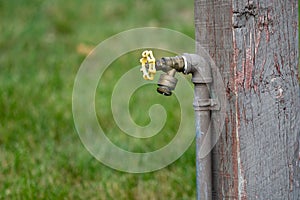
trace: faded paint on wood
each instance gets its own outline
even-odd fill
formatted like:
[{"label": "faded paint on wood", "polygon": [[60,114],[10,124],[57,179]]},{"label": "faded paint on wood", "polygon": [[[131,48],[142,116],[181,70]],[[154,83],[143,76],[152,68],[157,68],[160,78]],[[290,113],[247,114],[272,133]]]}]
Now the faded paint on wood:
[{"label": "faded paint on wood", "polygon": [[197,47],[202,46],[210,53],[221,73],[225,84],[228,103],[224,129],[213,151],[213,199],[300,199],[300,154],[299,150],[300,136],[300,105],[298,75],[298,60],[299,56],[298,45],[298,1],[294,0],[283,1],[279,0],[195,0],[195,19]]}]

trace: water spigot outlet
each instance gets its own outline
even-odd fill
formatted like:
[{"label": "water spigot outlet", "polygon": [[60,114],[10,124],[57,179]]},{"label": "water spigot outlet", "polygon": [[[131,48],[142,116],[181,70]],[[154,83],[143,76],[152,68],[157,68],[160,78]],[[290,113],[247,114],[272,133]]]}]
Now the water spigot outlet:
[{"label": "water spigot outlet", "polygon": [[172,69],[169,73],[163,74],[162,73],[158,81],[158,85],[157,92],[166,96],[171,96],[172,94],[172,92],[175,88],[178,80],[174,77],[176,72],[175,69]]}]

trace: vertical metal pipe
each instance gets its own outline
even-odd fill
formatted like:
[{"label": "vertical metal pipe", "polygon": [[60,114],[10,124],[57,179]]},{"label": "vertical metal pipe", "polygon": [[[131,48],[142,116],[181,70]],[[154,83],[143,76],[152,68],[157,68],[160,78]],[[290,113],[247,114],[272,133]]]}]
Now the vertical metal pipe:
[{"label": "vertical metal pipe", "polygon": [[[197,178],[196,176],[197,182],[197,200],[208,200],[212,199],[212,186],[211,179],[212,175],[211,168],[211,153],[202,158],[201,151],[201,147],[203,147],[203,141],[205,137],[209,137],[208,141],[206,138],[205,142],[210,142],[210,110],[201,110],[197,104],[194,104],[195,113],[196,135],[196,154]],[[195,101],[199,99],[209,99],[210,97],[209,90],[207,84],[203,84],[195,83]],[[205,144],[205,146],[210,146],[209,144]]]},{"label": "vertical metal pipe", "polygon": [[210,65],[204,58],[196,54],[183,54],[182,56],[172,57],[166,57],[156,61],[157,68],[167,73],[166,75],[162,75],[158,83],[159,88],[156,91],[165,95],[171,95],[176,83],[173,81],[176,71],[186,74],[191,73],[192,75],[192,81],[194,84],[194,103],[196,131],[196,146],[197,186],[197,200],[212,200],[212,174],[211,153],[207,153],[212,149],[204,149],[207,148],[211,148],[211,135],[210,124],[211,120],[210,101],[210,94],[209,85],[212,81],[212,77]]},{"label": "vertical metal pipe", "polygon": [[210,65],[204,58],[198,55],[194,54],[183,54],[186,64],[184,69],[184,73],[192,73],[192,81],[194,84],[194,103],[196,132],[196,148],[197,184],[197,200],[212,200],[212,181],[211,158],[211,153],[205,154],[211,150],[206,148],[211,148],[211,134],[210,125],[211,119],[210,114],[211,116],[210,105],[206,103],[210,101],[210,94],[209,85],[212,81],[212,77]]}]

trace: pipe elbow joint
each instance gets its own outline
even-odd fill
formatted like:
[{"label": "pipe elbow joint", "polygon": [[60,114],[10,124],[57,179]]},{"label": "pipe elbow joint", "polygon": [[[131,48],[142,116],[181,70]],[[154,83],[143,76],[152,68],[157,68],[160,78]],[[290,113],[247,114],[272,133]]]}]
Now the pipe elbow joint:
[{"label": "pipe elbow joint", "polygon": [[212,81],[212,75],[210,62],[205,59],[205,58],[200,56],[196,54],[191,54],[185,53],[182,55],[185,61],[184,73],[187,74],[191,73],[192,75],[192,81],[194,84],[197,83],[211,83]]},{"label": "pipe elbow joint", "polygon": [[176,72],[182,72],[186,74],[192,73],[192,82],[195,84],[207,84],[212,82],[212,78],[211,67],[210,63],[205,58],[200,56],[196,54],[190,54],[186,53],[180,56],[170,57],[165,57],[161,59],[156,61],[156,65],[158,70],[162,70],[166,73],[161,75],[158,81],[158,85],[157,92],[167,96],[170,96],[175,88],[178,80],[174,77]]}]

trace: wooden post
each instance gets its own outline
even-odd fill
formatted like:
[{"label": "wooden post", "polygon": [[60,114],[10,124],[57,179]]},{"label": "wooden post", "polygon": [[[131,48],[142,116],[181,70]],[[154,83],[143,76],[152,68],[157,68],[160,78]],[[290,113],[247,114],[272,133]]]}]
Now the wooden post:
[{"label": "wooden post", "polygon": [[224,129],[212,153],[213,193],[213,199],[300,199],[300,154],[299,150],[300,134],[300,105],[298,75],[298,0],[195,0],[195,15],[196,37],[198,50],[200,45],[208,51],[222,74],[227,93],[227,114]]}]

